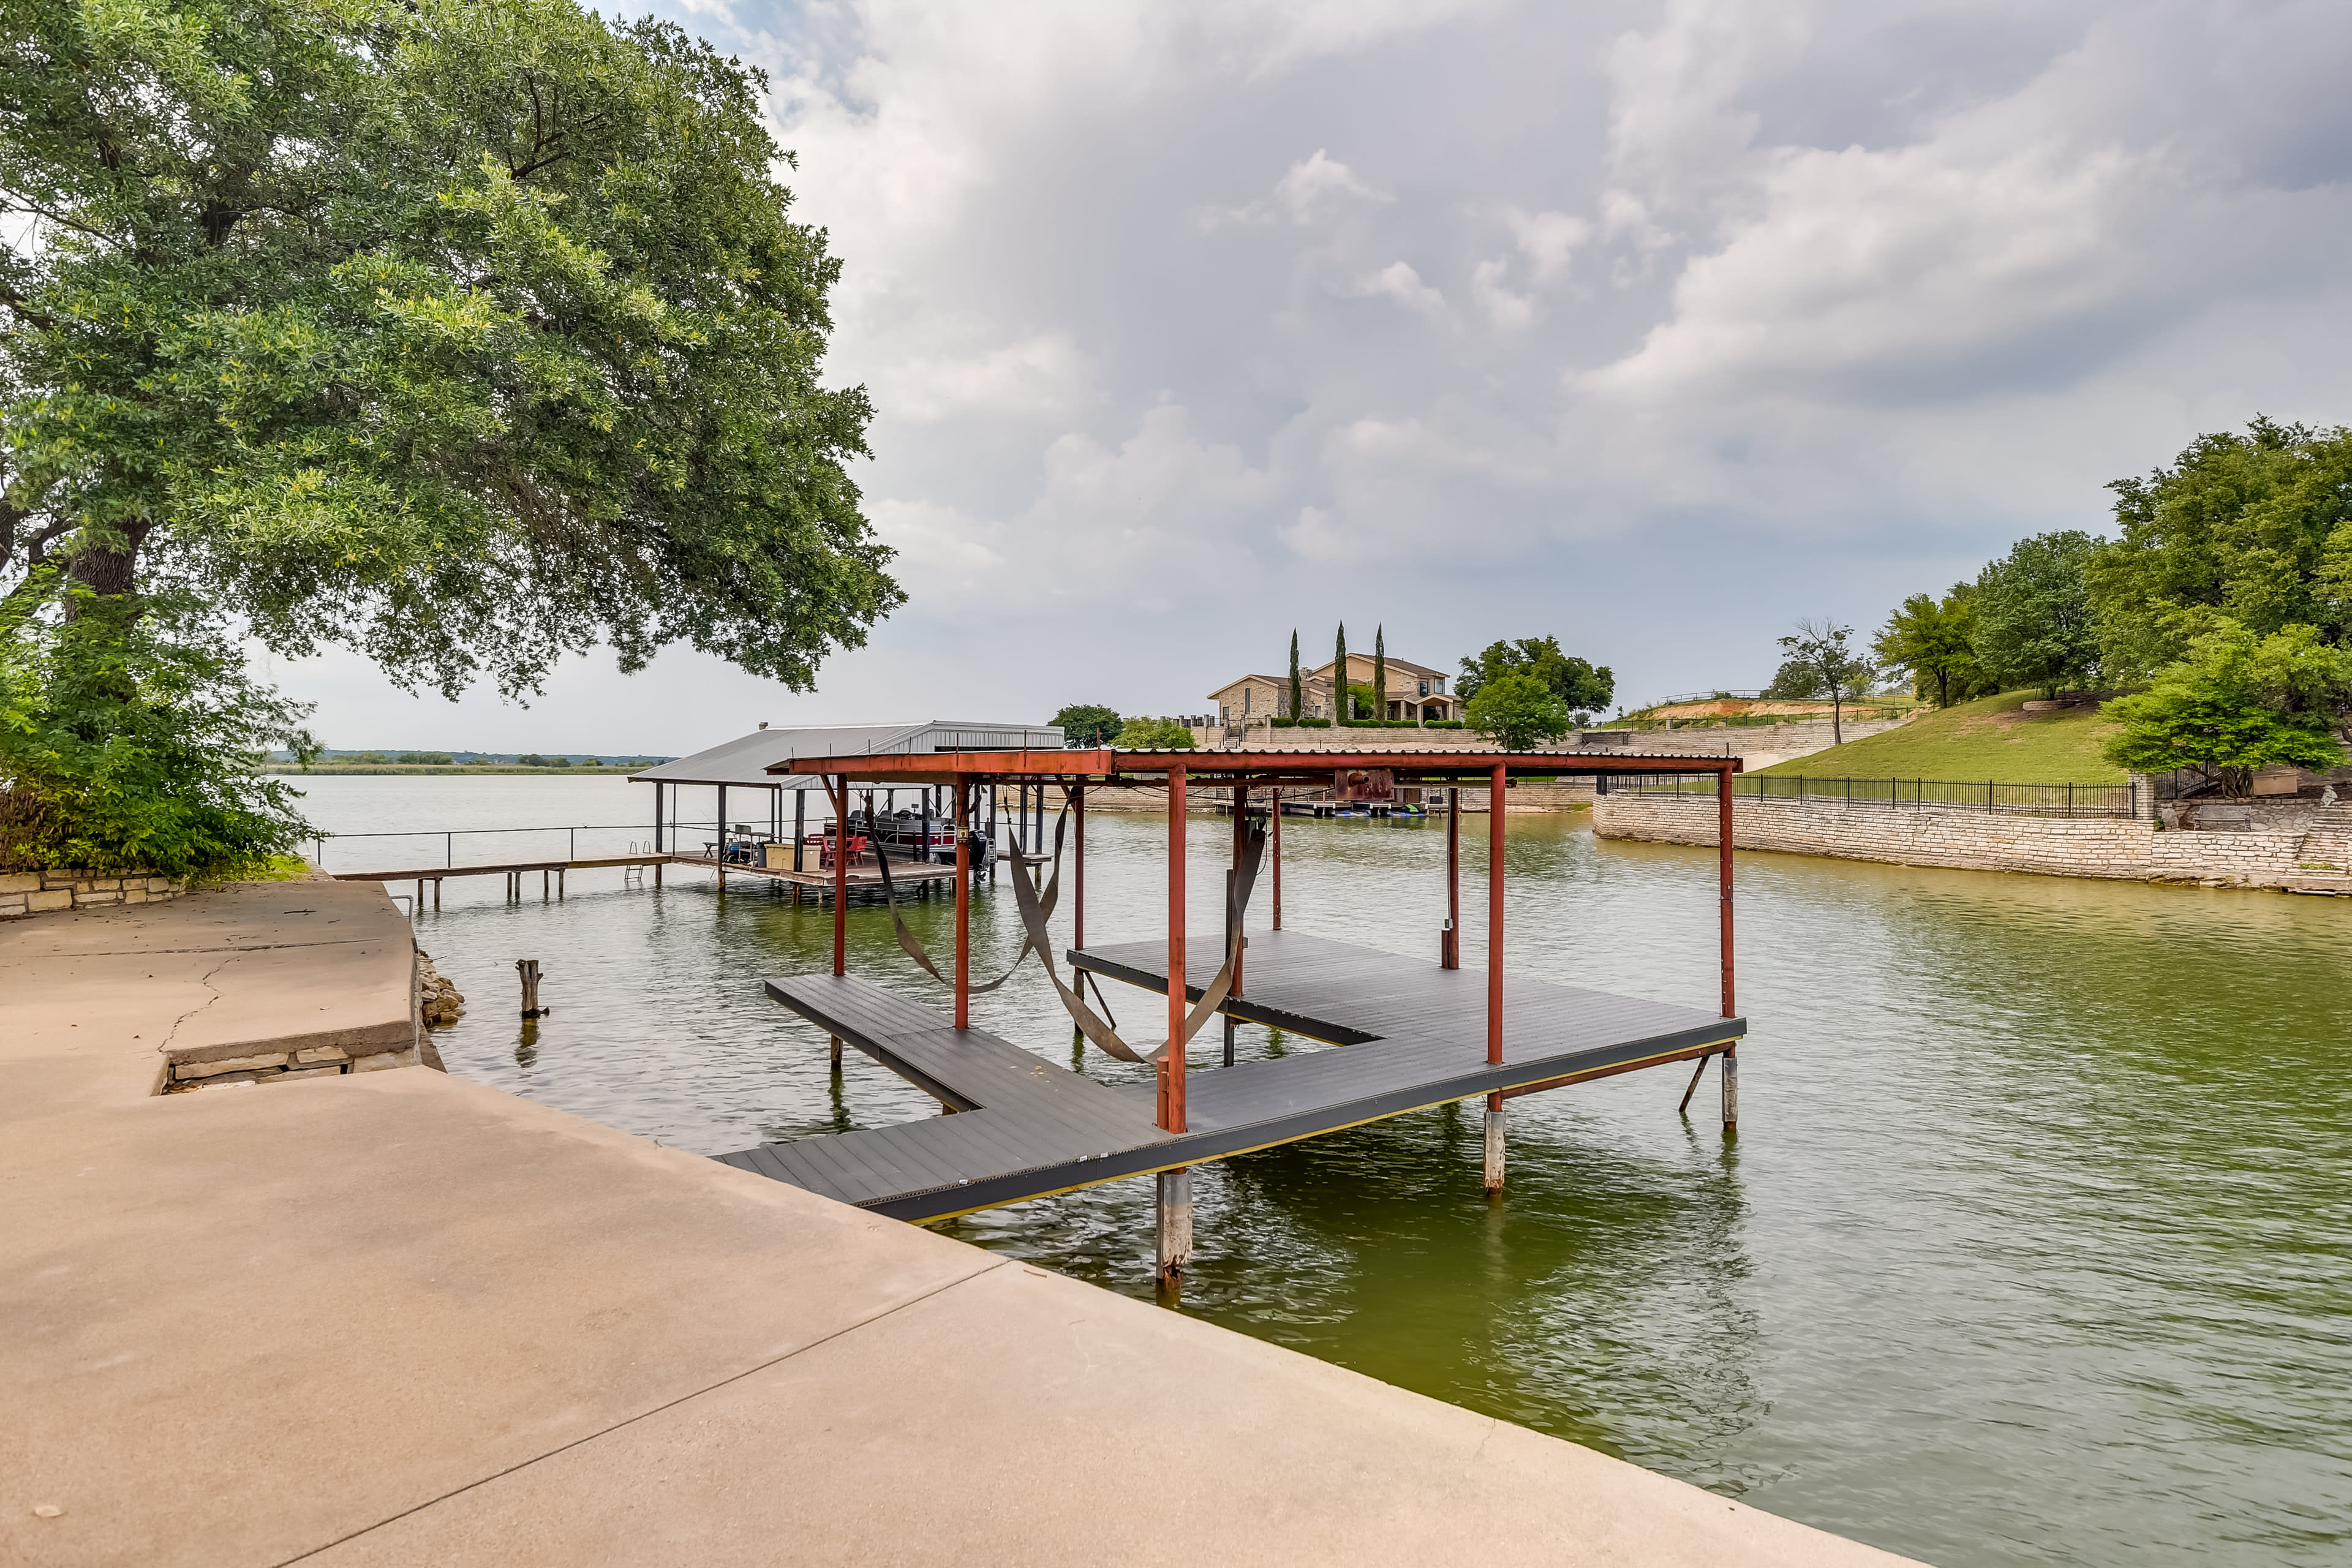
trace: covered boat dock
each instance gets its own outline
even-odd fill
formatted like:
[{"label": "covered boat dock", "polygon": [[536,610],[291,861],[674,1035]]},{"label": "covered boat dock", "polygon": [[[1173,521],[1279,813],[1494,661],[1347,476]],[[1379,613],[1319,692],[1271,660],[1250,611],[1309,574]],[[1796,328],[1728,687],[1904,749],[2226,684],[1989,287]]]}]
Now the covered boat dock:
[{"label": "covered boat dock", "polygon": [[[1081,1034],[1111,1055],[1155,1065],[1150,1083],[1106,1085],[970,1025],[969,877],[959,878],[951,1012],[943,1014],[846,972],[845,910],[836,898],[833,973],[769,980],[771,996],[828,1032],[896,1071],[957,1113],[898,1126],[773,1142],[720,1156],[723,1162],[905,1220],[929,1220],[1148,1173],[1160,1174],[1159,1271],[1172,1279],[1190,1259],[1190,1165],[1454,1100],[1486,1097],[1486,1184],[1503,1186],[1505,1103],[1514,1097],[1671,1062],[1696,1060],[1686,1106],[1708,1059],[1719,1059],[1726,1132],[1737,1127],[1737,1045],[1747,1030],[1734,996],[1731,834],[1724,832],[1718,859],[1722,984],[1717,1008],[1671,1005],[1506,974],[1502,811],[1489,811],[1485,972],[1459,967],[1461,784],[1486,784],[1498,802],[1510,778],[1677,773],[1715,775],[1725,816],[1738,758],[1550,752],[1125,752],[1105,750],[793,757],[776,769],[822,778],[845,800],[852,783],[942,787],[956,821],[966,822],[982,790],[1059,788],[1075,826],[1073,941],[1059,956],[1076,971],[1158,992],[1167,997],[1167,1042],[1146,1053],[1120,1038],[1059,975],[1046,924],[1062,882],[1059,862],[1015,853],[1013,880],[1031,939]],[[1446,913],[1425,967],[1377,949],[1282,930],[1279,798],[1286,786],[1377,795],[1402,781],[1444,788],[1447,811]],[[1099,784],[1163,786],[1169,795],[1168,939],[1088,945],[1085,926],[1085,791]],[[1218,929],[1191,930],[1185,884],[1186,787],[1231,788],[1234,854]],[[1232,1022],[1262,1022],[1344,1048],[1234,1064]],[[1227,1020],[1223,1066],[1201,1070],[1189,1062],[1189,1044],[1212,1015]],[[1274,893],[1269,925],[1248,925],[1250,892],[1269,856]]]},{"label": "covered boat dock", "polygon": [[[1056,725],[936,720],[927,721],[770,729],[766,725],[736,739],[631,775],[631,782],[654,785],[652,864],[684,863],[716,868],[722,890],[730,873],[788,885],[795,900],[882,887],[884,869],[870,855],[845,866],[839,878],[826,862],[821,843],[835,824],[857,812],[856,804],[831,793],[838,773],[779,771],[780,761],[795,758],[842,760],[871,756],[1054,748],[1063,741]],[[910,836],[922,850],[903,855],[890,874],[922,889],[955,875],[943,848],[933,849],[932,824],[948,822],[940,782],[927,781],[908,791],[918,826]],[[698,787],[716,790],[715,811],[708,821],[684,815],[683,791]],[[885,788],[882,800],[864,803],[866,821],[897,810],[896,788]],[[996,828],[992,817],[975,825],[992,846]],[[744,807],[751,802],[760,817],[738,818]],[[809,793],[822,794],[812,813]]]}]

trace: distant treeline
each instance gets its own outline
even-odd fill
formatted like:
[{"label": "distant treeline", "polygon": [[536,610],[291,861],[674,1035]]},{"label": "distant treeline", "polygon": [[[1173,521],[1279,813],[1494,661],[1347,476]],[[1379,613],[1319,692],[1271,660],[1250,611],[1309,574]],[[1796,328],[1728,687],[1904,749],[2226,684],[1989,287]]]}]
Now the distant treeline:
[{"label": "distant treeline", "polygon": [[[452,752],[412,751],[354,751],[322,748],[310,758],[313,763],[366,766],[416,765],[427,766],[487,765],[559,768],[579,766],[647,766],[674,760],[668,756],[635,754],[561,753],[494,753],[467,751]],[[269,762],[283,763],[299,761],[292,752],[282,750],[269,752]]]}]

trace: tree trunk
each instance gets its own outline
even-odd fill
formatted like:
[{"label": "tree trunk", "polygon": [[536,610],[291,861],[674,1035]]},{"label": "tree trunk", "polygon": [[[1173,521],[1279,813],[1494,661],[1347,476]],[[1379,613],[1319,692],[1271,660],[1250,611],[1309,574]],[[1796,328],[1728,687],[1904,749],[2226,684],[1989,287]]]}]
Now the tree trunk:
[{"label": "tree trunk", "polygon": [[[83,546],[68,558],[67,570],[69,581],[106,598],[130,595],[135,585],[137,552],[154,524],[144,521],[127,525],[121,531],[121,545],[93,542]],[[75,617],[79,611],[70,601],[66,608],[68,620]]]}]

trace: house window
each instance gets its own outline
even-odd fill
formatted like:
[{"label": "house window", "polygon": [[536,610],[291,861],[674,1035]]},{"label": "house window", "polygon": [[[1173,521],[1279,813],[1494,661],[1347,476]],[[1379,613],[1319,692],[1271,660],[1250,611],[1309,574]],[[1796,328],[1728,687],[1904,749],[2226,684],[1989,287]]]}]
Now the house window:
[{"label": "house window", "polygon": [[1254,688],[1245,688],[1244,692],[1244,713],[1246,718],[1253,710]]},{"label": "house window", "polygon": [[1423,679],[1418,682],[1418,690],[1417,695],[1424,699],[1431,694],[1431,684],[1429,680]]}]

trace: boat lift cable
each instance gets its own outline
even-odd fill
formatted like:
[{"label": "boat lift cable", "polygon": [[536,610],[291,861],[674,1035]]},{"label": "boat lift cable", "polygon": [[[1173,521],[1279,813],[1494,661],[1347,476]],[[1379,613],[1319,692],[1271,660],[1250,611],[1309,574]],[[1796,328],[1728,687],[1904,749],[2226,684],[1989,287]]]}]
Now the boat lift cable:
[{"label": "boat lift cable", "polygon": [[[1037,952],[1047,976],[1078,1029],[1114,1058],[1138,1064],[1156,1063],[1178,1045],[1187,1045],[1222,1007],[1230,992],[1244,941],[1243,920],[1268,838],[1262,826],[1244,830],[1241,865],[1234,882],[1232,930],[1223,963],[1185,1020],[1181,1041],[1171,1040],[1148,1052],[1139,1052],[1088,1007],[1081,997],[1061,981],[1051,956],[1052,943],[1045,923],[1052,911],[1037,899],[1022,869],[1035,862],[1017,850],[1008,852],[1016,868],[1013,883],[1017,904],[1029,934],[1028,950]],[[1055,875],[1058,879],[1059,836],[1056,832]]]},{"label": "boat lift cable", "polygon": [[[942,974],[925,947],[906,922],[900,910],[881,837],[877,832],[871,838],[887,906],[893,920],[897,939],[903,951],[937,981],[952,990],[953,982]],[[966,994],[984,994],[1000,987],[1013,976],[1035,943],[1034,932],[1006,971],[992,981],[970,987]],[[1063,825],[1057,822],[1055,837],[1054,877],[1041,897],[1048,916],[1057,902]],[[1022,882],[1021,871],[1016,868],[1014,881]],[[964,830],[962,823],[955,825],[959,835]]]}]

